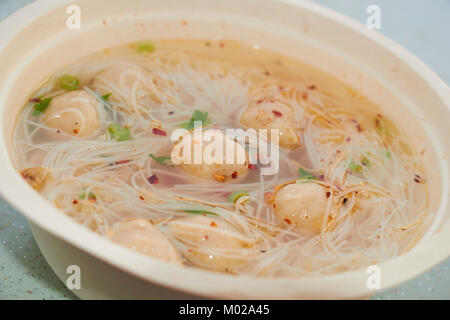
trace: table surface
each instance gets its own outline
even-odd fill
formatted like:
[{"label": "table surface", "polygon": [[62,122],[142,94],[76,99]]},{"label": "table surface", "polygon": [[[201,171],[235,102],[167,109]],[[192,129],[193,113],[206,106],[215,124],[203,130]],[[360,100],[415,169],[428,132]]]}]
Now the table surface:
[{"label": "table surface", "polygon": [[[446,83],[450,84],[450,67],[448,61],[450,54],[450,43],[448,33],[450,29],[450,0],[435,0],[431,1],[417,0],[348,0],[344,1],[328,0],[315,0],[315,2],[322,4],[364,23],[368,17],[366,10],[368,6],[374,4],[379,6],[381,10],[381,32],[402,45],[412,52],[439,74]],[[0,299],[77,299],[55,275],[43,257],[33,238],[26,219],[0,197]],[[447,260],[420,276],[406,283],[392,289],[378,293],[371,299],[450,299],[450,259]],[[33,0],[0,0],[0,20],[27,4]]]}]

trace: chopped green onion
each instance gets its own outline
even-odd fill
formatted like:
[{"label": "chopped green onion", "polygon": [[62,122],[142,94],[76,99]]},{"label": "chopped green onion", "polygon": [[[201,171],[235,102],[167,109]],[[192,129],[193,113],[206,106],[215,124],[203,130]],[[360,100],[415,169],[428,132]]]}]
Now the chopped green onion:
[{"label": "chopped green onion", "polygon": [[387,150],[386,153],[386,158],[390,159],[391,157],[391,152]]},{"label": "chopped green onion", "polygon": [[[86,199],[86,191],[87,187],[83,188],[80,192],[78,196],[79,199],[82,200]],[[96,201],[96,196],[93,192],[89,192],[88,195],[88,200]]]},{"label": "chopped green onion", "polygon": [[312,180],[316,180],[318,179],[313,176],[313,175],[302,168],[299,168],[299,179],[307,179]]},{"label": "chopped green onion", "polygon": [[131,140],[130,130],[126,127],[123,127],[123,128],[118,124],[114,124],[116,123],[109,125],[109,132],[112,139],[118,141],[124,141]]},{"label": "chopped green onion", "polygon": [[184,210],[182,211],[187,213],[194,214],[202,214],[213,215],[217,216],[217,214],[212,212],[200,210]]},{"label": "chopped green onion", "polygon": [[34,109],[33,116],[37,116],[39,115],[47,109],[52,99],[53,98],[46,98],[42,100],[34,105]]},{"label": "chopped green onion", "polygon": [[349,166],[349,169],[354,172],[358,173],[362,171],[363,169],[362,165],[357,164],[352,161]]},{"label": "chopped green onion", "polygon": [[137,43],[137,51],[140,52],[152,52],[156,49],[155,45],[151,42],[147,41],[145,41]]},{"label": "chopped green onion", "polygon": [[171,157],[165,156],[156,157],[155,155],[151,153],[151,154],[148,155],[154,160],[162,165],[166,165],[166,162],[171,160]]},{"label": "chopped green onion", "polygon": [[79,85],[79,80],[73,76],[69,75],[65,75],[61,77],[59,83],[61,87],[62,88],[68,91],[70,91],[77,90]]},{"label": "chopped green onion", "polygon": [[228,201],[232,203],[234,203],[240,198],[244,196],[249,196],[249,193],[245,191],[236,191],[232,193],[228,196]]},{"label": "chopped green onion", "polygon": [[101,96],[101,99],[106,102],[112,94],[113,93],[108,93],[106,94]]},{"label": "chopped green onion", "polygon": [[212,123],[208,118],[208,112],[202,112],[198,110],[195,110],[193,113],[191,118],[189,122],[181,124],[181,127],[185,129],[190,130],[194,129],[195,122],[199,121],[202,122],[202,126],[206,126]]}]

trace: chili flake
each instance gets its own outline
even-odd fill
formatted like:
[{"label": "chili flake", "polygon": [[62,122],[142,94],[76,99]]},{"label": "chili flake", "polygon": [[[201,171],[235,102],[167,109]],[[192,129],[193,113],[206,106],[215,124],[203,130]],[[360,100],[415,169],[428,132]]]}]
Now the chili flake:
[{"label": "chili flake", "polygon": [[213,177],[216,181],[220,182],[224,182],[225,180],[225,176],[221,175],[214,174]]},{"label": "chili flake", "polygon": [[160,182],[159,179],[155,173],[154,175],[150,176],[147,180],[150,184],[158,184]]},{"label": "chili flake", "polygon": [[276,110],[272,110],[272,113],[277,117],[281,117],[282,115],[282,113],[280,111]]},{"label": "chili flake", "polygon": [[167,136],[167,133],[163,130],[157,128],[153,128],[152,130],[153,134],[161,136]]}]

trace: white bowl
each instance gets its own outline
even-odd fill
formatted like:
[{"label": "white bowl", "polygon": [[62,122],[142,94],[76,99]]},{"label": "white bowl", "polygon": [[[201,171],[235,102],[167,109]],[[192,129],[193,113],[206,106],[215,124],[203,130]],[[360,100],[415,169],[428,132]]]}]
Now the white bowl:
[{"label": "white bowl", "polygon": [[[381,289],[386,289],[416,276],[448,257],[450,252],[449,167],[448,151],[450,147],[450,90],[429,68],[399,46],[380,35],[336,13],[307,1],[231,0],[146,0],[79,0],[40,0],[22,9],[0,24],[0,187],[3,197],[28,217],[37,242],[46,259],[64,283],[69,275],[65,272],[69,265],[78,265],[81,269],[81,290],[73,290],[81,298],[184,298],[193,296],[232,298],[361,298],[375,293],[366,286],[368,275],[365,269],[323,277],[299,279],[261,279],[245,276],[232,276],[188,268],[181,268],[131,252],[100,237],[65,216],[28,186],[14,169],[10,156],[13,129],[19,112],[27,97],[50,72],[86,54],[118,44],[145,39],[183,37],[208,38],[221,37],[238,39],[287,54],[326,71],[365,94],[384,108],[385,113],[396,120],[421,148],[426,148],[425,160],[430,190],[431,209],[436,218],[421,241],[408,253],[380,264],[381,272]],[[68,3],[74,3],[81,8],[81,30],[68,30],[66,26]]]}]

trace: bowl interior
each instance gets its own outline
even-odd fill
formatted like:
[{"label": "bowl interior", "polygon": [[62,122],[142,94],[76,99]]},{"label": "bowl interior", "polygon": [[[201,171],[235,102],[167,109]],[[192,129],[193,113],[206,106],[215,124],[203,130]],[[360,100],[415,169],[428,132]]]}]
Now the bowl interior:
[{"label": "bowl interior", "polygon": [[[425,66],[393,43],[359,25],[315,5],[298,1],[243,0],[237,1],[204,0],[186,1],[177,0],[161,1],[117,0],[75,1],[81,12],[81,29],[69,30],[67,25],[69,1],[51,1],[39,1],[6,21],[0,28],[0,35],[5,35],[0,56],[0,80],[1,148],[0,159],[3,181],[1,189],[6,198],[21,209],[27,218],[43,228],[68,240],[75,245],[92,251],[100,257],[100,252],[95,252],[96,245],[87,245],[78,233],[86,232],[67,219],[62,218],[52,206],[38,197],[15,173],[10,158],[14,126],[26,99],[47,75],[83,56],[108,47],[145,39],[170,38],[232,38],[291,56],[326,72],[345,82],[380,106],[414,142],[418,150],[424,150],[424,161],[430,188],[430,204],[434,219],[427,220],[429,231],[417,248],[425,250],[427,238],[433,238],[441,249],[434,260],[422,261],[414,258],[414,266],[402,277],[386,277],[384,289],[423,271],[449,252],[436,232],[449,227],[448,192],[449,147],[449,103],[448,88]],[[140,260],[139,272],[126,261],[119,261],[107,256],[102,257],[146,279],[206,294],[227,296],[231,292],[241,292],[243,297],[269,297],[310,296],[312,292],[335,281],[352,282],[351,290],[328,290],[335,297],[367,294],[365,270],[346,275],[331,276],[326,279],[299,280],[283,291],[288,282],[273,279],[273,290],[261,290],[259,280],[248,278],[249,287],[242,290],[242,282],[230,281],[230,277],[207,272],[187,271],[196,278],[206,274],[216,282],[227,282],[223,290],[211,285],[200,285],[180,279],[181,284],[176,286],[165,278],[170,276],[167,272],[159,277],[150,277],[144,267],[149,259]],[[89,238],[99,246],[110,246],[108,253],[121,249],[90,233]],[[162,268],[166,265],[152,260],[152,268]],[[25,197],[35,204],[27,206],[19,201]],[[389,270],[394,271],[400,266],[387,261]],[[129,254],[135,262],[137,255],[121,251],[119,258]],[[62,234],[61,227],[76,233]],[[296,7],[285,2],[296,2]],[[25,28],[22,21],[29,21]]]}]

